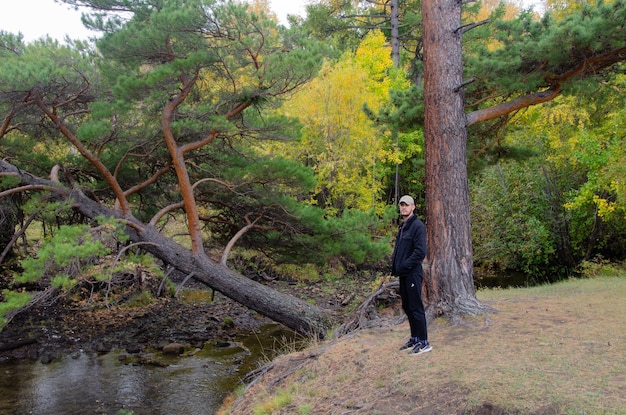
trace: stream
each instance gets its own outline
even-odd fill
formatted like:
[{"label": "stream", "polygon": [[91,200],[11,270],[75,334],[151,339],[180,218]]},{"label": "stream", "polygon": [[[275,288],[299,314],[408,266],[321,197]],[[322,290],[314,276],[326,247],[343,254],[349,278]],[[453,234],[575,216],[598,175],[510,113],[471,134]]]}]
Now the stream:
[{"label": "stream", "polygon": [[0,415],[20,415],[27,414],[44,415],[123,414],[146,415],[212,415],[219,408],[224,398],[239,386],[243,377],[276,354],[281,348],[294,347],[297,335],[281,326],[272,324],[266,326],[258,333],[241,338],[227,345],[206,344],[202,349],[188,352],[180,356],[169,357],[156,352],[154,358],[160,365],[125,363],[121,351],[115,351],[101,355],[89,353],[79,353],[58,358],[47,365],[37,361],[23,360],[0,363]]}]

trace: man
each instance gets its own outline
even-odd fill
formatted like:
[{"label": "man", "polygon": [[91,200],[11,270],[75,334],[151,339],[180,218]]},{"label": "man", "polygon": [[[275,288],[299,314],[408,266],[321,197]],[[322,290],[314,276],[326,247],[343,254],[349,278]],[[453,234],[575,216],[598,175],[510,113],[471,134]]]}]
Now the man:
[{"label": "man", "polygon": [[415,204],[413,199],[409,194],[401,197],[399,204],[400,214],[403,220],[396,238],[392,259],[392,275],[399,277],[402,307],[408,318],[410,326],[411,336],[407,343],[400,348],[400,350],[409,350],[414,354],[419,354],[431,351],[432,347],[428,341],[426,317],[422,299],[422,289],[423,271],[422,264],[427,252],[425,224],[414,214]]}]

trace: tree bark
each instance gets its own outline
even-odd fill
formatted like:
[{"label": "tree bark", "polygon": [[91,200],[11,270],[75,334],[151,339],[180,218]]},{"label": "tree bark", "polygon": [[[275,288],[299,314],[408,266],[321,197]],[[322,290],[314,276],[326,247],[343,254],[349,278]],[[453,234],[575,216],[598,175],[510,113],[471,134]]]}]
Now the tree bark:
[{"label": "tree bark", "polygon": [[398,0],[391,0],[390,20],[391,24],[391,44],[392,48],[391,57],[395,68],[400,68],[400,52],[399,29],[399,9]]},{"label": "tree bark", "polygon": [[424,299],[430,318],[434,315],[475,314],[484,308],[476,299],[473,278],[473,256],[471,240],[470,209],[466,148],[467,133],[464,106],[462,50],[461,2],[457,0],[426,0],[422,2],[424,55],[425,147],[426,203],[426,220],[428,243],[428,255],[425,262]]},{"label": "tree bark", "polygon": [[330,311],[321,309],[293,296],[279,292],[235,272],[213,261],[203,252],[195,254],[158,231],[154,226],[145,224],[130,216],[121,217],[119,210],[113,210],[90,199],[78,190],[64,187],[57,183],[31,175],[0,159],[0,175],[13,175],[21,178],[23,184],[47,186],[62,198],[72,200],[74,208],[86,217],[93,218],[99,216],[114,217],[127,224],[127,231],[132,241],[146,243],[143,248],[164,262],[186,274],[194,273],[195,279],[220,292],[235,301],[301,334],[312,336],[324,336],[326,330],[330,328],[335,321],[335,317]]}]

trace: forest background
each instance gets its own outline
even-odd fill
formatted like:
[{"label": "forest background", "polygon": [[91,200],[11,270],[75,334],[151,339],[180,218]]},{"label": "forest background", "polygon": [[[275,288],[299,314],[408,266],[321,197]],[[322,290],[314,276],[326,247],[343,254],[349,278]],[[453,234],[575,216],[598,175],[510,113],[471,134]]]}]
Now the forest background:
[{"label": "forest background", "polygon": [[[1,159],[27,172],[82,191],[94,200],[148,222],[173,238],[191,235],[181,243],[193,250],[203,249],[220,264],[238,268],[245,274],[265,273],[308,284],[360,277],[375,287],[385,279],[397,222],[396,202],[403,193],[415,196],[418,216],[425,217],[425,200],[421,17],[419,2],[400,1],[397,37],[389,24],[390,3],[324,2],[307,7],[307,18],[291,17],[289,28],[277,25],[264,3],[240,4],[188,1],[134,5],[119,1],[71,1],[65,3],[91,5],[95,12],[84,22],[106,34],[96,42],[40,40],[25,44],[18,34],[1,33],[0,91],[3,120],[0,132]],[[522,273],[528,282],[550,282],[581,274],[593,263],[622,262],[625,256],[626,204],[624,145],[625,79],[622,53],[614,65],[571,82],[551,101],[523,108],[469,128],[467,144],[474,263],[479,272]],[[50,183],[24,183],[6,166],[2,172],[0,246],[4,248],[0,263],[12,276],[2,295],[1,311],[5,318],[34,299],[33,292],[48,287],[67,293],[94,286],[114,296],[115,276],[148,272],[164,277],[171,271],[141,249],[143,244],[129,244],[118,222],[88,220],[54,195]],[[538,68],[567,53],[570,43],[579,50],[608,48],[624,41],[624,2],[545,2],[542,14],[507,3],[475,3],[464,9],[464,60],[469,81],[464,87],[468,108],[476,109],[524,94],[546,80]],[[172,171],[183,172],[193,187],[193,195],[182,192]],[[187,196],[195,199],[197,223],[182,207]],[[182,168],[173,154],[187,154]]]}]

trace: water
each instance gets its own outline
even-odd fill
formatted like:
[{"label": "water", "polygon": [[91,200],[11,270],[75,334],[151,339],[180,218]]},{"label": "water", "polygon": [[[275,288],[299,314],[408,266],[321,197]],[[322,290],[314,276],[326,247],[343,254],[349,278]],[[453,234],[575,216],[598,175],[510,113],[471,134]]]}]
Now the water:
[{"label": "water", "polygon": [[0,363],[0,415],[21,415],[25,414],[50,415],[116,414],[122,410],[138,415],[213,415],[226,395],[237,387],[245,374],[256,367],[259,361],[272,356],[278,345],[282,345],[294,338],[294,334],[273,325],[264,328],[262,332],[226,347],[208,346],[179,357],[171,358],[157,354],[154,358],[168,366],[162,367],[151,365],[125,364],[119,360],[119,351],[102,355],[83,353],[59,358],[46,365],[39,362],[23,361]]},{"label": "water", "polygon": [[535,285],[539,282],[522,272],[483,272],[478,269],[474,269],[474,281],[476,289],[491,288],[504,288],[527,287]]}]

